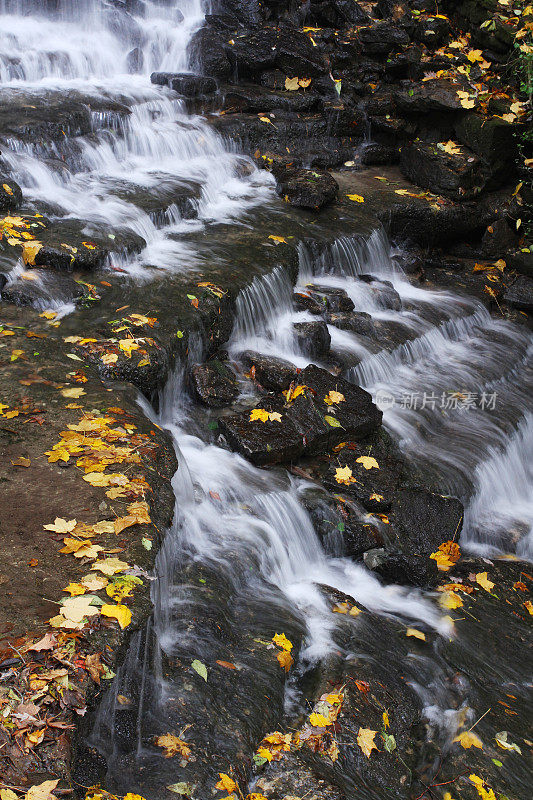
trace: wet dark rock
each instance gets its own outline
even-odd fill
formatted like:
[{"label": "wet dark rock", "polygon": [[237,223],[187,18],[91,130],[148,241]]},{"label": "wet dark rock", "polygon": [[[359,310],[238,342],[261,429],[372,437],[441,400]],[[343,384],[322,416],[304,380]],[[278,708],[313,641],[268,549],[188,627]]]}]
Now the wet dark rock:
[{"label": "wet dark rock", "polygon": [[277,193],[286,199],[292,205],[305,209],[319,210],[337,199],[339,187],[335,179],[328,172],[313,170],[299,169],[286,165],[276,165],[271,169],[277,183]]},{"label": "wet dark rock", "polygon": [[358,32],[358,37],[366,54],[374,56],[381,56],[397,50],[409,44],[409,37],[406,32],[396,25],[387,21],[381,21],[365,28],[361,28]]},{"label": "wet dark rock", "polygon": [[327,73],[327,68],[317,48],[314,48],[308,36],[302,32],[289,28],[268,28],[264,27],[231,37],[234,44],[227,46],[227,55],[240,78],[250,78],[269,69],[278,68],[290,77],[296,76],[312,78]]},{"label": "wet dark rock", "polygon": [[82,136],[90,134],[92,129],[90,111],[87,105],[71,98],[52,93],[39,97],[39,104],[35,102],[36,98],[32,95],[28,96],[21,92],[19,96],[5,91],[4,98],[0,103],[0,139],[13,138],[37,144],[41,139],[46,141],[53,140],[63,141],[66,136]]},{"label": "wet dark rock", "polygon": [[507,264],[510,268],[515,270],[523,275],[533,278],[533,252],[527,251],[515,251],[506,255]]},{"label": "wet dark rock", "polygon": [[389,514],[391,525],[391,532],[395,538],[396,545],[402,552],[420,555],[428,555],[436,550],[441,543],[449,540],[458,541],[463,521],[463,505],[457,498],[445,497],[422,488],[406,488],[397,490],[394,499],[394,503]]},{"label": "wet dark rock", "polygon": [[518,237],[507,222],[507,219],[499,219],[490,225],[483,236],[481,247],[482,254],[485,258],[492,259],[504,258],[509,250],[514,250],[518,244]]},{"label": "wet dark rock", "polygon": [[374,324],[370,314],[363,312],[348,313],[346,312],[336,312],[327,314],[326,319],[327,323],[332,325],[342,330],[347,330],[357,334],[368,336],[373,334],[374,328]]},{"label": "wet dark rock", "polygon": [[7,283],[5,274],[0,275],[0,282],[4,282],[1,298],[3,302],[12,303],[19,306],[29,306],[41,309],[49,306],[50,296],[57,301],[66,303],[76,301],[84,295],[84,288],[69,275],[35,269],[34,273],[37,280],[30,281],[19,278]]},{"label": "wet dark rock", "polygon": [[231,447],[239,452],[253,463],[257,465],[294,461],[302,454],[304,447],[303,437],[281,400],[270,398],[266,398],[257,403],[257,407],[272,413],[279,413],[282,421],[270,420],[264,422],[260,420],[250,421],[251,409],[219,419],[219,429]]},{"label": "wet dark rock", "polygon": [[140,25],[128,11],[115,8],[110,8],[105,10],[105,15],[107,24],[112,33],[126,46],[135,47],[142,47],[146,39],[145,35]]},{"label": "wet dark rock", "polygon": [[533,313],[533,279],[522,275],[521,274],[507,290],[504,294],[504,298],[507,303],[520,311],[524,311],[529,313]]},{"label": "wet dark rock", "polygon": [[354,303],[343,289],[325,286],[321,286],[316,284],[308,284],[305,288],[309,295],[322,305],[325,310],[331,312],[348,312],[354,310]]},{"label": "wet dark rock", "polygon": [[217,83],[214,78],[184,73],[154,72],[151,76],[151,82],[158,85],[165,85],[182,95],[189,98],[212,94],[217,90]]},{"label": "wet dark rock", "polygon": [[304,762],[298,753],[287,753],[280,762],[272,762],[266,765],[256,784],[255,788],[265,796],[277,800],[286,800],[300,798],[305,798],[311,800],[345,800],[346,796],[342,791],[319,777],[315,770]]},{"label": "wet dark rock", "polygon": [[0,213],[5,215],[12,211],[16,210],[22,202],[22,192],[19,185],[4,175],[0,175]]},{"label": "wet dark rock", "polygon": [[461,146],[461,152],[456,154],[450,154],[439,148],[437,144],[415,141],[402,147],[400,162],[400,168],[404,176],[417,185],[429,189],[434,193],[446,196],[456,200],[469,199],[483,190],[487,181],[487,175],[479,159],[471,151]]},{"label": "wet dark rock", "polygon": [[144,57],[143,50],[138,47],[132,49],[127,56],[126,63],[128,72],[133,74],[142,72],[144,67]]},{"label": "wet dark rock", "polygon": [[222,100],[221,105],[222,109],[240,112],[254,113],[275,111],[282,109],[296,112],[314,110],[320,102],[318,96],[312,92],[292,92],[284,91],[284,75],[279,92],[255,85],[240,85],[236,87],[229,86],[221,88]]},{"label": "wet dark rock", "polygon": [[297,376],[297,371],[293,364],[285,360],[250,351],[245,351],[238,356],[248,371],[254,368],[254,372],[255,378],[265,389],[280,392],[287,389]]},{"label": "wet dark rock", "polygon": [[191,370],[191,381],[195,394],[200,401],[210,407],[222,407],[230,404],[238,396],[238,387],[235,375],[228,366],[219,360],[214,359],[207,363],[194,365]]},{"label": "wet dark rock", "polygon": [[402,302],[399,294],[394,288],[392,283],[387,280],[383,280],[372,275],[364,274],[358,276],[359,280],[369,285],[371,294],[381,307],[397,311],[401,310]]},{"label": "wet dark rock", "polygon": [[247,25],[256,25],[264,21],[264,14],[262,9],[262,5],[259,0],[216,0],[212,6],[214,13],[222,12],[235,18],[239,23]]},{"label": "wet dark rock", "polygon": [[504,180],[510,180],[515,170],[513,163],[517,154],[517,147],[516,126],[508,123],[502,119],[486,119],[481,115],[469,112],[462,114],[455,125],[455,134],[458,141],[466,145],[476,154],[490,165],[493,175]]},{"label": "wet dark rock", "polygon": [[201,74],[223,80],[228,78],[232,73],[232,68],[226,51],[228,39],[226,30],[217,30],[212,27],[204,26],[193,35],[188,46],[188,53],[191,66]]},{"label": "wet dark rock", "polygon": [[427,19],[417,20],[413,32],[413,38],[423,44],[430,49],[436,49],[442,45],[444,41],[448,39],[450,35],[451,26],[448,20],[435,17]]},{"label": "wet dark rock", "polygon": [[324,304],[308,294],[304,291],[295,291],[293,295],[293,305],[296,310],[301,311],[307,311],[313,315],[320,316],[324,313]]},{"label": "wet dark rock", "polygon": [[[305,438],[308,452],[316,452],[328,450],[338,442],[347,438],[360,439],[377,429],[381,424],[382,412],[377,409],[368,393],[359,387],[349,383],[343,378],[333,376],[325,370],[311,364],[298,374],[298,384],[308,387],[306,392],[295,399],[290,408],[290,413]],[[326,404],[325,399],[332,389],[344,394],[345,400],[334,406]],[[338,427],[330,424],[332,419],[338,422]],[[327,415],[331,420],[325,421]]]},{"label": "wet dark rock", "polygon": [[434,80],[414,85],[411,89],[396,91],[395,96],[395,102],[398,109],[403,113],[412,115],[425,114],[432,112],[454,113],[463,111],[457,96],[457,87],[444,80]]},{"label": "wet dark rock", "polygon": [[343,28],[366,24],[369,22],[369,16],[355,0],[313,0],[309,3],[308,18],[308,22],[327,27],[338,28]]},{"label": "wet dark rock", "polygon": [[341,492],[343,487],[338,486],[334,494],[327,494],[322,491],[312,493],[303,500],[312,520],[316,532],[326,552],[333,556],[343,555],[358,560],[362,558],[365,552],[383,546],[384,540],[377,526],[365,519],[365,512],[358,509],[349,496]]},{"label": "wet dark rock", "polygon": [[324,358],[329,352],[331,343],[331,339],[326,323],[319,321],[311,322],[299,322],[294,324],[293,327],[297,342],[303,353],[310,358]]},{"label": "wet dark rock", "polygon": [[375,143],[365,147],[361,157],[361,163],[365,165],[372,165],[393,164],[398,162],[400,157],[400,151],[398,147],[388,146]]},{"label": "wet dark rock", "polygon": [[0,273],[0,292],[2,292],[2,290],[6,284],[8,280],[7,275],[3,273]]},{"label": "wet dark rock", "polygon": [[441,204],[438,210],[433,208],[430,203],[418,201],[414,198],[403,198],[387,208],[378,211],[377,215],[395,241],[408,241],[424,247],[431,246],[449,246],[458,241],[474,239],[481,236],[487,225],[492,223],[499,215],[500,205],[496,199],[491,198],[485,204],[481,197],[477,202]]},{"label": "wet dark rock", "polygon": [[416,586],[423,588],[431,587],[437,583],[440,574],[435,560],[428,558],[427,554],[423,555],[384,551],[383,555],[379,558],[377,564],[372,568],[387,583]]}]

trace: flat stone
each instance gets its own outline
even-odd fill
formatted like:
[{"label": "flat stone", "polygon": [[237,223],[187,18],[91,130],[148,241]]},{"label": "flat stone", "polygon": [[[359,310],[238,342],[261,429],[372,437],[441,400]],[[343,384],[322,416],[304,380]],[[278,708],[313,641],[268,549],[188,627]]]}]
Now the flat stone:
[{"label": "flat stone", "polygon": [[279,392],[287,389],[297,376],[297,371],[293,364],[284,360],[251,351],[245,351],[239,354],[239,358],[242,362],[248,371],[253,370],[253,376],[256,381],[266,389]]},{"label": "flat stone", "polygon": [[222,407],[230,404],[238,396],[238,386],[235,375],[227,365],[217,359],[213,359],[206,364],[198,364],[193,366],[191,370],[191,380],[194,391],[198,399],[204,404],[210,407]]},{"label": "flat stone", "polygon": [[281,421],[269,420],[264,423],[260,420],[250,421],[251,409],[219,419],[219,428],[231,447],[239,452],[253,463],[259,465],[286,462],[297,459],[303,451],[304,447],[303,437],[281,400],[266,398],[257,402],[257,407],[267,411],[281,414]]},{"label": "flat stone", "polygon": [[529,277],[520,275],[507,290],[504,294],[504,300],[515,308],[529,313],[533,313],[533,279]]},{"label": "flat stone", "polygon": [[318,321],[314,322],[301,322],[293,324],[293,329],[299,346],[304,353],[310,358],[322,358],[328,355],[330,349],[331,339],[327,326],[324,322]]}]

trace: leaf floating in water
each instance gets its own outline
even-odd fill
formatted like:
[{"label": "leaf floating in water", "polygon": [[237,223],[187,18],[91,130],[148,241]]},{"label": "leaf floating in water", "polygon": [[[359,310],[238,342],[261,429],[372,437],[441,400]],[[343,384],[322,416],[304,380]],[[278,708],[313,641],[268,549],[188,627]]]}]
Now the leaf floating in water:
[{"label": "leaf floating in water", "polygon": [[202,662],[197,659],[194,659],[191,664],[192,669],[195,670],[207,683],[208,677],[207,668]]}]

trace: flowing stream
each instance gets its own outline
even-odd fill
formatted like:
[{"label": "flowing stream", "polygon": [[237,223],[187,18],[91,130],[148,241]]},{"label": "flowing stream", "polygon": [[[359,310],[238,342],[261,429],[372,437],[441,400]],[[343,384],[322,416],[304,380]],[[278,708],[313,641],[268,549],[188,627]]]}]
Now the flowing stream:
[{"label": "flowing stream", "polygon": [[[187,71],[186,45],[202,22],[207,6],[199,0],[184,0],[179,4],[146,1],[144,17],[122,13],[117,2],[0,0],[0,78],[2,102],[30,107],[74,103],[91,103],[91,132],[54,144],[12,136],[0,153],[29,202],[46,205],[51,219],[81,220],[87,231],[107,224],[142,236],[148,245],[136,259],[112,259],[139,280],[149,279],[151,266],[179,272],[194,264],[195,252],[179,238],[182,233],[237,219],[245,210],[265,202],[272,194],[271,178],[225,145],[200,117],[190,115],[172,92],[152,85],[148,77],[153,70]],[[533,557],[533,471],[528,457],[533,445],[532,342],[526,331],[492,317],[478,301],[412,285],[396,264],[383,233],[377,230],[365,244],[351,238],[338,239],[321,258],[301,246],[299,290],[311,281],[347,291],[356,308],[395,333],[395,344],[371,348],[365,338],[329,325],[333,351],[349,379],[370,391],[384,411],[384,424],[405,451],[439,481],[442,491],[461,497],[467,508],[461,544],[483,554],[512,551],[525,558]],[[161,707],[173,692],[163,676],[161,661],[180,650],[206,661],[217,656],[215,639],[190,631],[184,620],[191,617],[191,602],[180,581],[184,558],[204,564],[222,575],[235,595],[251,593],[277,605],[280,619],[291,614],[305,626],[302,663],[313,663],[331,651],[335,620],[317,584],[326,584],[348,594],[376,613],[421,621],[445,634],[447,625],[432,598],[398,586],[384,587],[365,566],[325,554],[301,498],[309,486],[281,470],[263,471],[198,435],[191,403],[183,387],[184,364],[178,366],[161,395],[158,415],[145,403],[145,412],[171,431],[178,453],[175,521],[157,558],[153,620],[145,637],[138,636],[98,718],[91,742],[106,758],[119,784],[143,765],[146,719],[156,712],[143,703],[145,683],[156,680]],[[313,320],[309,313],[292,310],[292,287],[282,270],[255,282],[240,295],[230,349],[236,359],[245,348],[284,357],[301,367],[310,362],[296,344],[292,323]],[[128,762],[117,740],[116,698],[140,666],[135,746]],[[188,188],[195,211],[192,219],[172,203],[158,216],[146,206],[146,198],[178,187]],[[137,70],[128,72],[134,50]],[[378,280],[360,280],[362,274]]]}]

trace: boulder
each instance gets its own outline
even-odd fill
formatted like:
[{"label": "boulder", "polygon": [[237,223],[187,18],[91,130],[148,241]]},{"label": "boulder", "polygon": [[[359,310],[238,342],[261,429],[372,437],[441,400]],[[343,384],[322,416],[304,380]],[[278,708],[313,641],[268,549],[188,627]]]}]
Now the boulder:
[{"label": "boulder", "polygon": [[232,73],[232,67],[226,51],[228,39],[227,32],[223,30],[217,30],[212,27],[204,26],[193,35],[188,46],[188,55],[191,66],[201,74],[223,80],[228,78]]},{"label": "boulder", "polygon": [[508,266],[523,275],[533,278],[533,252],[526,250],[520,250],[507,254],[506,259]]},{"label": "boulder", "polygon": [[191,370],[191,381],[196,397],[204,404],[210,407],[222,407],[230,404],[238,395],[238,384],[235,376],[228,366],[219,360],[214,359],[207,363],[194,365]]},{"label": "boulder", "polygon": [[339,188],[337,181],[327,172],[307,169],[300,169],[281,164],[283,165],[274,165],[272,172],[276,180],[278,194],[292,205],[302,208],[318,210],[332,203],[337,199]]},{"label": "boulder", "polygon": [[411,115],[426,114],[433,112],[452,113],[463,112],[457,93],[457,87],[444,80],[436,79],[423,83],[413,84],[412,88],[397,91],[394,96],[396,106],[400,112]]},{"label": "boulder", "polygon": [[381,56],[386,55],[393,51],[396,51],[409,44],[409,37],[405,30],[394,24],[388,21],[379,21],[368,27],[359,29],[358,34],[364,53],[374,56]]},{"label": "boulder", "polygon": [[361,157],[361,163],[369,166],[373,165],[394,164],[398,162],[400,157],[400,151],[398,147],[381,145],[382,144],[374,143],[365,147]]},{"label": "boulder", "polygon": [[354,310],[354,303],[343,289],[313,284],[307,284],[306,290],[310,297],[316,300],[326,311],[333,312],[348,312]]},{"label": "boulder", "polygon": [[5,215],[19,207],[22,202],[22,192],[18,184],[13,181],[8,177],[0,175],[0,213]]},{"label": "boulder", "polygon": [[305,291],[295,291],[293,295],[293,305],[296,310],[301,311],[307,311],[313,315],[320,316],[324,313],[324,305],[316,299],[307,294]]},{"label": "boulder", "polygon": [[278,392],[288,389],[292,381],[296,379],[297,375],[297,371],[293,364],[284,360],[251,351],[245,351],[238,356],[249,372],[253,370],[253,376],[256,381],[266,389]]},{"label": "boulder", "polygon": [[280,420],[274,418],[264,422],[259,419],[251,421],[251,409],[219,419],[219,429],[231,447],[256,465],[260,465],[291,461],[297,459],[302,453],[304,449],[303,437],[281,400],[270,398],[265,398],[257,402],[257,407],[271,413],[280,414]]},{"label": "boulder", "polygon": [[427,555],[409,554],[397,552],[384,552],[378,556],[373,568],[386,583],[398,584],[426,588],[433,587],[438,581],[440,576],[435,559],[427,558]]},{"label": "boulder", "polygon": [[506,291],[504,294],[504,300],[510,305],[519,310],[532,314],[533,312],[533,279],[524,275],[520,275]]},{"label": "boulder", "polygon": [[395,492],[394,503],[389,513],[391,533],[394,538],[397,549],[405,553],[428,556],[437,549],[441,543],[451,540],[458,541],[462,526],[464,512],[462,503],[456,498],[446,497],[423,488],[401,488]]},{"label": "boulder", "polygon": [[331,339],[326,323],[319,321],[305,322],[294,323],[293,328],[297,342],[301,350],[307,357],[320,359],[326,357],[329,352],[331,343]]},{"label": "boulder", "polygon": [[261,113],[276,111],[281,109],[296,112],[314,110],[320,102],[319,98],[313,91],[301,92],[295,92],[285,91],[285,77],[284,75],[278,91],[266,87],[254,85],[225,86],[221,88],[221,108],[232,112]]},{"label": "boulder", "polygon": [[481,160],[489,165],[491,173],[490,188],[494,188],[511,180],[516,171],[515,162],[517,155],[517,126],[497,118],[487,119],[480,115],[471,112],[462,114],[455,124],[455,135],[458,141],[468,146]]},{"label": "boulder", "polygon": [[487,180],[487,173],[478,157],[465,147],[455,148],[461,152],[447,153],[437,144],[415,141],[403,146],[401,151],[400,166],[403,175],[415,184],[428,189],[436,194],[443,195],[455,200],[469,199],[477,195],[485,187]]},{"label": "boulder", "polygon": [[399,293],[394,289],[393,284],[389,281],[380,279],[372,275],[362,274],[358,276],[359,280],[370,285],[370,293],[378,305],[389,310],[400,311],[402,307],[402,302]]},{"label": "boulder", "polygon": [[326,27],[339,28],[346,28],[366,24],[370,21],[369,16],[355,0],[311,0],[309,4],[308,17],[306,22],[315,24]]},{"label": "boulder", "polygon": [[491,224],[484,233],[481,246],[482,254],[486,259],[498,259],[506,256],[508,251],[513,250],[518,246],[518,237],[515,232],[509,225],[506,219],[500,219]]},{"label": "boulder", "polygon": [[151,76],[151,82],[158,85],[165,85],[182,95],[189,98],[212,94],[217,91],[217,83],[215,79],[211,77],[185,73],[154,72]]},{"label": "boulder", "polygon": [[288,27],[284,28],[262,28],[233,35],[230,44],[226,44],[227,55],[239,78],[251,78],[267,70],[276,68],[283,71],[289,77],[313,78],[327,73],[326,65],[318,49],[314,47],[306,34]]}]

